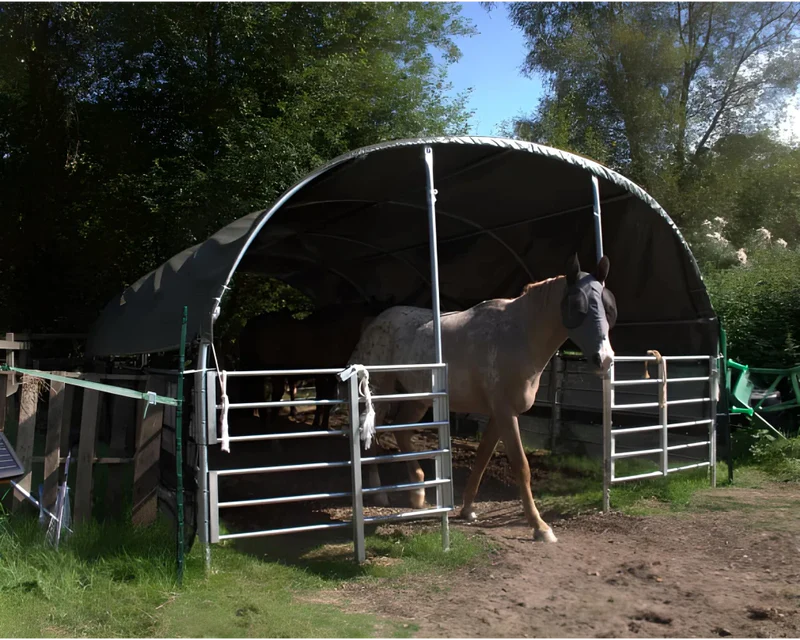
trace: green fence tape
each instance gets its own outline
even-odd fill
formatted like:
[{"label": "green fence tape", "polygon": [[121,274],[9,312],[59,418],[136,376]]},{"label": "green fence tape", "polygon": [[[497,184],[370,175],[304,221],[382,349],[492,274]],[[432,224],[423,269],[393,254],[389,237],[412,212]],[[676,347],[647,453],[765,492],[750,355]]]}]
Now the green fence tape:
[{"label": "green fence tape", "polygon": [[152,392],[143,392],[107,384],[63,376],[41,371],[25,369],[6,365],[0,365],[0,370],[7,371],[12,371],[39,378],[56,381],[102,392],[131,398],[139,400],[146,400],[150,404],[160,404],[172,406],[177,406],[179,401],[175,398],[167,397],[158,395]]}]

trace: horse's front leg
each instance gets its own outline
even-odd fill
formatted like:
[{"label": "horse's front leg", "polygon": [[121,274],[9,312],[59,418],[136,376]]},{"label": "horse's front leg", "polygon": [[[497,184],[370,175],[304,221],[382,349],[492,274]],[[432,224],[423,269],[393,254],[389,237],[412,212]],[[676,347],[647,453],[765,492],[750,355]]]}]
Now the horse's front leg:
[{"label": "horse's front leg", "polygon": [[550,528],[541,517],[535,505],[531,488],[531,477],[529,464],[523,446],[517,416],[508,416],[496,417],[500,437],[504,443],[507,455],[513,471],[517,477],[523,506],[528,523],[534,529],[534,540],[541,540],[547,542],[556,542],[557,539]]},{"label": "horse's front leg", "polygon": [[464,490],[462,507],[460,513],[460,517],[470,522],[475,521],[477,517],[473,509],[473,503],[477,494],[481,481],[499,439],[499,434],[496,421],[491,418],[480,439],[475,461],[471,470]]}]

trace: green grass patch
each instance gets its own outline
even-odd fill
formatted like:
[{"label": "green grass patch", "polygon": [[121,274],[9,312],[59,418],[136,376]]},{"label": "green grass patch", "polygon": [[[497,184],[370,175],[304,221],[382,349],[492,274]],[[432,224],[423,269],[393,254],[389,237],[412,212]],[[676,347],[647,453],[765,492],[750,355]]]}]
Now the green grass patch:
[{"label": "green grass patch", "polygon": [[782,440],[778,439],[765,442],[753,447],[752,453],[754,462],[757,467],[776,480],[796,482],[800,481],[800,437]]},{"label": "green grass patch", "polygon": [[[728,509],[726,500],[716,505],[707,493],[709,486],[708,468],[680,471],[665,478],[658,477],[613,484],[611,491],[611,508],[633,515],[645,515],[701,509]],[[543,455],[535,464],[546,471],[543,478],[534,481],[536,496],[543,511],[563,515],[573,515],[602,508],[602,461],[577,456]],[[755,448],[747,459],[741,459],[735,468],[733,484],[728,483],[728,468],[726,462],[717,462],[717,487],[760,488],[775,480],[800,482],[800,439],[796,439],[768,441]],[[622,459],[617,462],[615,476],[620,477],[657,471],[660,467],[655,462],[638,459]]]},{"label": "green grass patch", "polygon": [[270,561],[238,551],[232,544],[213,547],[212,571],[206,576],[199,544],[188,554],[183,588],[176,588],[173,534],[165,524],[140,529],[118,523],[94,524],[78,530],[57,552],[47,545],[34,517],[2,516],[0,520],[0,591],[5,602],[0,610],[0,624],[4,637],[341,637],[406,637],[416,629],[370,615],[345,612],[341,603],[317,596],[333,593],[333,587],[352,580],[372,582],[426,572],[447,570],[486,558],[489,545],[480,537],[451,532],[451,551],[443,552],[438,531],[410,536],[398,532],[367,538],[369,563],[359,567],[352,560],[352,546],[342,544],[339,550],[316,549],[290,564]]}]

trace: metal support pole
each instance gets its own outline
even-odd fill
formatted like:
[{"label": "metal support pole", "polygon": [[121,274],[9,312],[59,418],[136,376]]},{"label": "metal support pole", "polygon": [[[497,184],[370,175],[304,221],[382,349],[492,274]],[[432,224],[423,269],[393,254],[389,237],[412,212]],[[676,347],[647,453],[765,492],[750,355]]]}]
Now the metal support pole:
[{"label": "metal support pole", "polygon": [[667,372],[666,361],[662,359],[659,363],[659,369],[658,374],[661,379],[659,386],[659,421],[662,427],[661,434],[661,470],[664,477],[667,477],[669,472],[668,447],[669,438],[668,419],[668,413]]},{"label": "metal support pole", "polygon": [[720,392],[718,358],[709,359],[710,371],[709,387],[710,407],[709,442],[710,480],[712,488],[716,487],[717,477],[716,461],[717,457],[717,432],[716,428],[717,416],[717,403]]},{"label": "metal support pole", "polygon": [[592,176],[593,204],[593,209],[595,229],[597,262],[598,260],[598,263],[604,254],[603,249],[602,227],[600,201],[599,184],[598,178],[596,176]]},{"label": "metal support pole", "polygon": [[426,166],[428,215],[431,271],[432,301],[434,328],[435,363],[439,364],[443,362],[441,334],[441,324],[438,258],[437,235],[435,205],[437,192],[434,186],[433,159],[433,151],[430,146],[426,146],[423,155]]},{"label": "metal support pole", "polygon": [[207,365],[209,345],[207,341],[202,341],[198,349],[198,359],[195,376],[195,394],[194,411],[195,415],[194,424],[197,430],[196,437],[199,449],[198,488],[199,495],[198,526],[198,535],[203,548],[206,569],[209,570],[211,565],[209,517],[209,485],[207,439],[207,377],[204,370]]},{"label": "metal support pole", "polygon": [[357,374],[350,377],[349,391],[350,407],[350,433],[352,488],[352,515],[355,560],[359,563],[366,561],[363,503],[362,468],[361,461],[360,415],[359,396],[359,379]]},{"label": "metal support pole", "polygon": [[[433,158],[433,150],[431,146],[425,146],[423,156],[426,168],[430,255],[435,359],[436,364],[443,364],[438,257],[438,247],[435,206],[437,192],[434,183]],[[434,420],[443,421],[449,421],[449,409],[446,398],[436,398],[433,403],[434,413]],[[439,457],[436,462],[437,478],[446,477],[440,474],[447,473],[447,477],[452,478],[452,463],[448,453],[447,458]],[[448,512],[443,512],[442,517],[442,542],[444,550],[449,550],[449,529]],[[439,428],[439,448],[450,448],[449,426],[445,429]],[[437,507],[444,506],[439,502],[452,494],[452,483],[449,483],[447,493],[437,489]],[[447,389],[446,374],[438,370],[433,374],[433,381],[435,385],[440,374],[445,376],[443,387]],[[452,497],[450,503],[446,506],[452,506]]]},{"label": "metal support pole", "polygon": [[175,450],[176,466],[176,500],[178,524],[177,529],[177,584],[181,587],[184,571],[184,557],[185,551],[184,528],[184,498],[182,433],[183,413],[183,402],[185,359],[185,347],[187,331],[188,309],[185,305],[182,313],[181,339],[179,353],[179,370],[177,383],[176,432]]},{"label": "metal support pole", "polygon": [[[449,481],[445,484],[437,485],[436,492],[437,508],[447,507],[451,509],[454,505],[454,498],[452,480],[452,456],[449,451],[436,457],[435,462],[436,480],[444,479]],[[439,449],[450,449],[450,433],[448,400],[447,396],[433,398],[433,420],[440,423],[438,429]],[[433,382],[432,391],[439,392],[447,390],[447,370],[439,368],[433,370]],[[448,511],[441,514],[442,547],[444,551],[448,551],[450,547],[449,516]]]},{"label": "metal support pole", "polygon": [[551,361],[550,389],[551,401],[550,445],[551,452],[555,452],[559,441],[561,426],[561,410],[562,392],[565,363],[557,351]]},{"label": "metal support pole", "polygon": [[612,406],[613,398],[612,385],[613,365],[611,370],[603,376],[602,382],[603,386],[603,511],[607,513],[610,509],[610,492],[613,462],[611,457],[614,449],[612,439]]}]

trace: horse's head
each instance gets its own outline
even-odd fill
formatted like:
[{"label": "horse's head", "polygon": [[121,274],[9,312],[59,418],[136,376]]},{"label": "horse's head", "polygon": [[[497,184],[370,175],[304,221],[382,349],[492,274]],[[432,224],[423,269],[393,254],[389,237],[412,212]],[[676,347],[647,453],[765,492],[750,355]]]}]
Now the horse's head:
[{"label": "horse's head", "polygon": [[609,339],[609,332],[616,322],[617,314],[616,302],[612,292],[605,287],[605,280],[608,274],[610,263],[607,257],[603,256],[592,273],[581,272],[577,253],[568,261],[566,273],[567,286],[561,304],[562,321],[570,339],[579,347],[584,355],[595,368],[597,374],[602,375],[608,371],[612,363],[614,354]]}]

